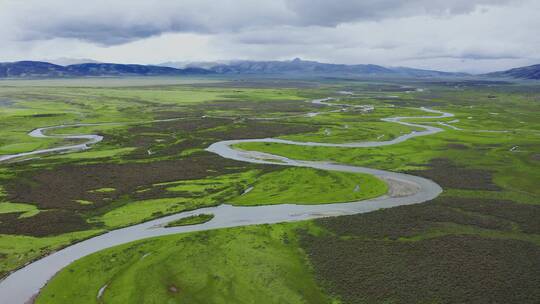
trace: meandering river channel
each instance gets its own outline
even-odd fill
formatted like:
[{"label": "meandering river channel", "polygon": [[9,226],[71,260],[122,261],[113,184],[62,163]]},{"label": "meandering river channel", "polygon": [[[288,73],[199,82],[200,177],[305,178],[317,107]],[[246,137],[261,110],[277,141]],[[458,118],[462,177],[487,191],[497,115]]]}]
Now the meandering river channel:
[{"label": "meandering river channel", "polygon": [[[386,146],[396,144],[415,137],[434,134],[444,130],[433,126],[402,121],[408,119],[434,119],[452,117],[452,114],[425,108],[420,108],[426,112],[437,115],[425,116],[384,118],[383,121],[396,123],[420,129],[387,141],[356,142],[339,144],[331,143],[299,142],[272,138],[220,141],[209,146],[206,150],[226,158],[253,163],[315,168],[325,170],[365,173],[374,175],[385,181],[389,186],[389,192],[385,195],[372,199],[354,202],[316,205],[305,205],[287,204],[263,206],[233,206],[227,204],[180,213],[109,232],[74,244],[40,259],[12,273],[0,282],[0,302],[8,304],[27,303],[59,271],[74,261],[95,252],[118,245],[151,237],[196,231],[259,224],[297,221],[323,217],[363,213],[385,208],[424,202],[437,197],[442,191],[441,187],[431,180],[411,175],[369,168],[325,162],[302,161],[265,153],[235,149],[232,145],[248,142],[269,142],[296,145],[356,148]],[[62,138],[87,140],[83,143],[17,154],[0,156],[0,163],[25,157],[56,152],[67,152],[84,150],[103,139],[100,135],[53,135]],[[211,213],[216,215],[211,221],[197,225],[167,228],[162,227],[168,222],[200,213]],[[78,124],[39,128],[28,134],[35,137],[49,137],[43,131],[76,126],[85,126],[89,124]],[[311,103],[343,107],[359,107],[361,106],[328,103],[332,98],[312,100]]]}]

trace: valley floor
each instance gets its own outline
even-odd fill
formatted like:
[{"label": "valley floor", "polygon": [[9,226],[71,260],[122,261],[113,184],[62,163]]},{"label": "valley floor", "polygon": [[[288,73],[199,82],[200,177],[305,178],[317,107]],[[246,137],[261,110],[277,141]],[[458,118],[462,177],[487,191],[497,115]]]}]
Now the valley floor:
[{"label": "valley floor", "polygon": [[[116,87],[44,86],[0,86],[0,156],[66,144],[59,139],[32,138],[25,134],[38,127],[78,123],[116,123],[51,130],[51,134],[100,134],[105,139],[84,152],[47,155],[39,158],[0,164],[0,271],[5,275],[31,261],[56,250],[95,235],[183,211],[227,203],[242,206],[295,203],[318,204],[346,202],[376,197],[389,191],[385,183],[372,175],[248,163],[225,159],[204,150],[211,144],[220,140],[276,137],[298,141],[337,143],[360,141],[386,141],[419,129],[379,120],[389,116],[422,116],[421,106],[456,114],[440,121],[410,120],[443,128],[443,132],[384,147],[358,148],[296,146],[279,143],[241,143],[237,148],[274,154],[298,160],[334,162],[407,173],[432,179],[445,189],[441,196],[425,203],[386,209],[370,213],[288,223],[233,228],[157,237],[107,249],[74,262],[55,276],[36,298],[37,303],[453,303],[535,303],[540,296],[540,130],[540,85],[461,81],[398,83],[391,81],[275,81],[272,88],[265,79],[157,86]],[[371,107],[330,107],[304,101],[329,96],[337,97],[328,103],[366,105]]]}]

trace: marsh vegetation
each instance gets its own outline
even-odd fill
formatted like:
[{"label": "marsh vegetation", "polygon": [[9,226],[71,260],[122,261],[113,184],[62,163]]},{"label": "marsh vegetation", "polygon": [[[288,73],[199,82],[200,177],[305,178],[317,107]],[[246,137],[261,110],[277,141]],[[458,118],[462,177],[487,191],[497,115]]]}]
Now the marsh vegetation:
[{"label": "marsh vegetation", "polygon": [[[127,302],[143,298],[145,302],[202,303],[244,302],[273,303],[494,303],[535,303],[539,297],[540,228],[540,142],[539,91],[537,85],[475,82],[414,82],[405,85],[425,88],[421,91],[405,90],[401,83],[326,79],[318,81],[242,82],[199,82],[195,84],[140,85],[134,87],[0,86],[0,108],[0,154],[10,154],[67,143],[59,139],[35,139],[25,134],[37,127],[76,123],[117,122],[121,124],[64,128],[61,133],[78,134],[99,133],[105,139],[85,152],[46,155],[38,159],[0,164],[0,271],[4,274],[36,258],[77,241],[114,229],[183,211],[226,203],[246,206],[289,203],[312,204],[344,202],[375,197],[387,192],[386,184],[373,176],[275,165],[259,165],[224,159],[203,150],[219,140],[276,137],[295,140],[335,143],[370,140],[389,140],[415,129],[379,120],[388,116],[417,116],[422,105],[456,114],[445,120],[444,132],[385,147],[354,149],[349,148],[296,146],[274,143],[242,143],[238,148],[275,154],[301,160],[343,163],[407,173],[431,178],[443,187],[444,193],[433,201],[364,214],[293,223],[255,226],[176,235],[145,240],[105,250],[77,261],[59,273],[40,294],[36,303],[68,303]],[[373,105],[373,111],[344,110],[330,113],[328,107],[303,102],[307,99],[336,96],[335,103]],[[354,95],[337,95],[336,91],[352,91]],[[106,285],[100,299],[95,296]],[[304,114],[322,112],[310,117]]]}]

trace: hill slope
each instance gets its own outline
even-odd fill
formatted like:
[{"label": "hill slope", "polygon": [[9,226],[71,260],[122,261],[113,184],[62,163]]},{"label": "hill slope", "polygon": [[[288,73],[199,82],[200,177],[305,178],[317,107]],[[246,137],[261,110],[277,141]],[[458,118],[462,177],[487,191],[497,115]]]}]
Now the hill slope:
[{"label": "hill slope", "polygon": [[38,77],[46,75],[50,77],[58,77],[65,76],[66,72],[63,66],[53,64],[45,62],[31,61],[18,61],[20,62],[6,63],[0,63],[0,77]]},{"label": "hill slope", "polygon": [[165,76],[188,75],[198,75],[213,74],[214,72],[205,69],[195,68],[178,69],[169,67],[147,65],[127,64],[99,63],[87,63],[64,66],[57,65],[45,62],[33,61],[20,61],[9,63],[0,63],[0,78],[23,77],[72,77],[95,76]]},{"label": "hill slope", "polygon": [[324,63],[302,60],[298,58],[288,61],[232,61],[228,63],[207,63],[203,62],[181,65],[185,68],[180,68],[173,62],[167,64],[155,65],[122,64],[106,63],[86,63],[63,66],[40,61],[23,61],[7,63],[0,63],[0,78],[43,77],[80,77],[91,76],[95,77],[104,76],[165,76],[217,74],[224,75],[312,75],[316,76],[329,75],[372,76],[407,77],[419,78],[428,77],[456,77],[467,76],[467,74],[418,69],[403,67],[386,67],[370,64],[358,64],[352,65]]},{"label": "hill slope", "polygon": [[369,64],[358,64],[354,65],[338,64],[322,63],[314,61],[307,61],[297,58],[290,61],[234,61],[227,64],[220,64],[210,67],[210,70],[220,74],[316,74],[335,74],[356,75],[371,76],[375,75],[388,76],[419,77],[448,76],[462,76],[465,74],[434,71],[400,67],[395,68]]},{"label": "hill slope", "polygon": [[536,64],[538,65],[533,65],[529,66],[516,68],[504,71],[495,72],[486,74],[483,76],[492,77],[504,77],[524,79],[533,79],[537,80],[540,79],[540,64]]}]

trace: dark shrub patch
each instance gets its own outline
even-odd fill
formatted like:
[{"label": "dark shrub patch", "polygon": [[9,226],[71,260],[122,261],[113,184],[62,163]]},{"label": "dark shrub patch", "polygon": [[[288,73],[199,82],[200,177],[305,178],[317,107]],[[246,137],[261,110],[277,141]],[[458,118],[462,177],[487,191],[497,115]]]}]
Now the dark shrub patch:
[{"label": "dark shrub patch", "polygon": [[[466,225],[473,231],[477,228],[513,232],[513,222],[519,225],[520,230],[527,233],[538,233],[540,206],[518,204],[509,201],[465,198],[442,197],[422,204],[385,209],[366,214],[318,219],[317,223],[330,231],[330,235],[319,237],[303,234],[301,240],[319,279],[328,291],[342,298],[347,303],[537,303],[540,293],[540,247],[533,243],[511,239],[494,239],[471,235],[455,235],[450,225]],[[427,232],[441,227],[446,235],[428,238]],[[405,237],[422,236],[426,238],[404,240]]]},{"label": "dark shrub patch", "polygon": [[153,123],[148,125],[134,127],[124,132],[105,135],[108,143],[123,146],[138,147],[130,154],[129,158],[138,159],[150,157],[148,151],[154,156],[177,156],[187,149],[204,149],[212,143],[222,140],[235,139],[243,139],[273,137],[283,135],[311,132],[318,130],[318,126],[305,124],[226,118],[192,118]]},{"label": "dark shrub patch", "polygon": [[538,303],[540,293],[540,247],[523,241],[511,240],[489,239],[472,236],[447,236],[414,242],[351,239],[346,241],[335,237],[318,238],[307,235],[302,241],[319,277],[324,285],[348,303],[524,303]]},{"label": "dark shrub patch", "polygon": [[492,174],[490,171],[478,169],[470,169],[459,166],[444,158],[437,158],[430,161],[429,165],[429,169],[410,171],[409,174],[422,176],[433,180],[445,188],[451,188],[475,190],[491,190],[496,191],[501,189],[492,182]]},{"label": "dark shrub patch", "polygon": [[193,87],[212,88],[305,88],[318,87],[321,85],[316,82],[300,81],[273,79],[270,81],[266,79],[262,80],[246,79],[241,79],[237,80],[232,80],[224,82],[209,83],[205,83],[189,84]]},{"label": "dark shrub patch", "polygon": [[483,199],[463,198],[446,198],[439,201],[441,205],[453,208],[458,208],[465,211],[479,213],[514,222],[518,224],[523,232],[540,234],[540,206],[536,205],[530,205],[518,204],[511,201]]},{"label": "dark shrub patch", "polygon": [[[117,164],[109,163],[78,165],[61,165],[53,169],[24,173],[6,186],[7,200],[15,202],[27,202],[34,203],[42,209],[50,209],[57,208],[71,210],[86,210],[98,208],[111,201],[130,194],[140,188],[146,188],[158,183],[181,180],[197,179],[229,173],[240,172],[250,167],[244,163],[225,159],[216,155],[205,152],[201,152],[184,159],[159,161],[148,163],[137,163]],[[116,188],[115,192],[99,193],[90,191],[105,187]],[[86,200],[95,204],[82,205],[75,200]]]},{"label": "dark shrub patch", "polygon": [[316,109],[326,107],[323,105],[316,105],[300,101],[261,101],[257,102],[249,101],[218,101],[202,104],[200,110],[229,110],[238,113],[246,112],[260,115],[264,115],[266,113],[280,113],[284,114],[289,113],[303,113],[316,110]]},{"label": "dark shrub patch", "polygon": [[37,114],[26,116],[28,117],[41,118],[48,117],[52,117],[66,115],[62,113],[46,113],[44,114]]},{"label": "dark shrub patch", "polygon": [[260,138],[273,137],[283,135],[313,132],[319,129],[317,126],[297,124],[293,123],[281,123],[262,121],[247,120],[239,123],[233,124],[229,129],[222,131],[211,131],[203,133],[206,136],[220,140],[231,139],[243,139]]},{"label": "dark shrub patch", "polygon": [[225,125],[231,121],[229,119],[215,118],[192,118],[190,119],[185,119],[175,120],[169,121],[157,122],[145,127],[137,127],[130,130],[130,132],[140,133],[145,132],[157,132],[169,134],[179,132],[192,132],[207,129],[213,128]]},{"label": "dark shrub patch", "polygon": [[[461,225],[468,225],[486,229],[503,230],[511,230],[511,223],[505,219],[499,219],[466,213],[459,210],[463,199],[442,197],[429,202],[417,205],[403,206],[381,210],[361,215],[344,216],[333,218],[325,218],[317,220],[320,224],[339,235],[345,235],[360,236],[370,238],[385,238],[396,239],[402,237],[411,237],[426,232],[431,228],[437,227],[444,223],[453,223]],[[470,205],[474,204],[474,200],[470,200]],[[482,212],[480,206],[477,211]],[[454,205],[457,200],[458,204]]]},{"label": "dark shrub patch", "polygon": [[90,229],[90,225],[78,214],[72,211],[56,210],[47,211],[41,212],[34,216],[25,218],[18,218],[21,213],[16,213],[0,214],[0,234],[7,234],[26,235],[40,237],[70,232]]}]

